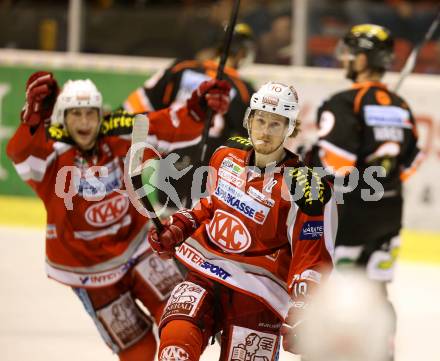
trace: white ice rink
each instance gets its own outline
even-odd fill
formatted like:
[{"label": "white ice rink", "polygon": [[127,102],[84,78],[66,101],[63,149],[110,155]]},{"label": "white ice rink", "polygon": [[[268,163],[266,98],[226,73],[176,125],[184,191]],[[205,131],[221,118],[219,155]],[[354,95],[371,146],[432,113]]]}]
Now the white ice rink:
[{"label": "white ice rink", "polygon": [[[70,289],[46,278],[44,270],[44,236],[42,230],[0,227],[0,360],[5,361],[78,361],[117,360],[102,342],[91,320],[83,309],[79,301]],[[397,361],[440,361],[440,266],[404,262],[398,264],[395,282],[391,290],[398,314]],[[218,350],[215,346],[207,349],[202,360],[217,361]],[[295,360],[295,357],[283,354],[280,360]],[[373,323],[370,332],[375,332]]]}]

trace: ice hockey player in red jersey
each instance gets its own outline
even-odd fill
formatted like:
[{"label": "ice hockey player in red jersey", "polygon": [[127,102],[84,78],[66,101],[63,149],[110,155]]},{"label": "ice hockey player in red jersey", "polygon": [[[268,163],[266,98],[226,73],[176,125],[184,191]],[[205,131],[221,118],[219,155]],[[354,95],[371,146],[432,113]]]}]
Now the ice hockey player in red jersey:
[{"label": "ice hockey player in red jersey", "polygon": [[[180,210],[173,215],[159,235],[154,227],[149,231],[148,239],[154,250],[163,257],[175,257],[189,269],[184,282],[175,287],[164,310],[160,325],[159,360],[197,361],[211,337],[221,331],[221,360],[276,360],[279,344],[282,322],[297,324],[313,290],[328,274],[332,267],[333,241],[337,227],[336,208],[331,187],[298,160],[298,156],[285,149],[283,145],[287,136],[294,136],[298,109],[297,93],[293,87],[271,82],[262,86],[252,97],[244,122],[250,138],[233,137],[226,146],[220,147],[210,159],[209,195],[201,200],[191,209]],[[296,351],[291,342],[282,342],[286,349]]]},{"label": "ice hockey player in red jersey", "polygon": [[[402,226],[402,210],[403,206],[402,183],[416,170],[422,158],[422,154],[417,146],[417,131],[414,117],[406,101],[392,91],[382,82],[382,78],[393,59],[393,38],[386,28],[370,24],[360,24],[352,27],[341,41],[337,52],[349,79],[355,82],[350,89],[337,93],[324,102],[318,112],[319,141],[307,156],[306,163],[311,166],[322,166],[341,180],[348,173],[358,172],[359,184],[355,189],[343,195],[343,204],[338,204],[339,224],[335,252],[335,262],[342,267],[354,265],[365,271],[367,278],[380,284],[383,289],[383,297],[387,298],[386,284],[392,280],[394,267],[400,243],[399,233]],[[380,169],[382,173],[373,180],[383,188],[381,192],[372,191],[367,179],[373,169]],[[395,318],[393,306],[388,302],[391,315]],[[369,193],[375,193],[375,197],[365,197]],[[383,340],[388,344],[393,345],[391,340]],[[390,332],[392,340],[395,329]]]},{"label": "ice hockey player in red jersey", "polygon": [[[46,243],[46,269],[49,277],[73,288],[107,344],[123,361],[140,360],[153,360],[157,346],[152,330],[154,319],[159,320],[165,302],[173,288],[182,278],[173,262],[162,260],[153,253],[146,239],[148,220],[136,210],[125,193],[123,163],[130,145],[130,135],[134,116],[122,110],[103,117],[101,94],[91,80],[68,80],[60,93],[56,81],[51,73],[41,71],[31,75],[26,85],[26,103],[21,115],[21,124],[7,145],[7,152],[21,178],[31,186],[44,203],[47,214]],[[202,119],[207,108],[224,113],[228,108],[230,87],[227,82],[212,81],[200,84],[184,107],[175,110],[166,109],[149,113],[149,141],[159,140],[163,151],[185,144],[199,141],[204,123],[196,120],[190,115],[195,113]],[[151,313],[151,318],[137,306],[135,299],[140,300]]]}]

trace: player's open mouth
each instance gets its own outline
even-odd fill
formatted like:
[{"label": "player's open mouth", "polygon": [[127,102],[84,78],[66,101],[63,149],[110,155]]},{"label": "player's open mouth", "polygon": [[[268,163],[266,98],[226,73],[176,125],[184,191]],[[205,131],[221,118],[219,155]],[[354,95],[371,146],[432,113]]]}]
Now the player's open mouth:
[{"label": "player's open mouth", "polygon": [[90,130],[79,130],[77,131],[78,135],[79,135],[83,137],[86,137],[91,135],[92,131]]}]

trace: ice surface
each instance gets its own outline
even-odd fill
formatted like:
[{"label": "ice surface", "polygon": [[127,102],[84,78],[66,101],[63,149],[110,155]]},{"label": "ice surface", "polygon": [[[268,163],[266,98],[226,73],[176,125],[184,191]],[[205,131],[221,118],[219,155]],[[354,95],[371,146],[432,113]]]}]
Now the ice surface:
[{"label": "ice surface", "polygon": [[[76,361],[117,360],[101,340],[91,320],[82,307],[80,302],[69,288],[46,278],[44,268],[44,231],[40,229],[25,229],[0,227],[0,340],[1,360],[6,361]],[[440,361],[440,348],[437,341],[440,331],[440,266],[403,262],[398,265],[395,282],[391,288],[392,297],[395,302],[398,314],[397,361]],[[202,359],[204,361],[214,361],[218,359],[218,345],[208,347]],[[282,354],[280,361],[297,360],[294,356]]]}]

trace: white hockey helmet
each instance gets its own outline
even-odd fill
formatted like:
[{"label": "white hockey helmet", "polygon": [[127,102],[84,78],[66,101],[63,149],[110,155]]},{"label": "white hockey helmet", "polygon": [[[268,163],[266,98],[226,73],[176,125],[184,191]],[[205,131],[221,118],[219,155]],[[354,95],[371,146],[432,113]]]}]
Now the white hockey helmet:
[{"label": "white hockey helmet", "polygon": [[296,125],[296,120],[299,112],[298,97],[296,90],[293,86],[288,86],[284,84],[275,82],[268,82],[261,86],[257,92],[253,94],[250,101],[250,105],[247,109],[245,114],[243,123],[244,127],[248,129],[248,119],[252,110],[260,110],[265,111],[283,116],[287,118],[289,122],[287,136],[290,136],[294,130]]},{"label": "white hockey helmet", "polygon": [[68,80],[64,85],[62,90],[57,98],[51,118],[51,125],[58,124],[64,125],[65,117],[65,110],[73,108],[80,108],[85,107],[98,108],[100,122],[102,119],[102,105],[103,103],[101,94],[93,82],[89,79],[83,80]]}]

